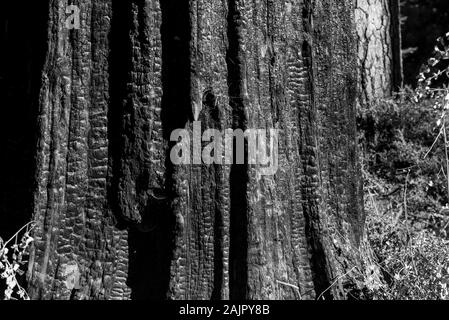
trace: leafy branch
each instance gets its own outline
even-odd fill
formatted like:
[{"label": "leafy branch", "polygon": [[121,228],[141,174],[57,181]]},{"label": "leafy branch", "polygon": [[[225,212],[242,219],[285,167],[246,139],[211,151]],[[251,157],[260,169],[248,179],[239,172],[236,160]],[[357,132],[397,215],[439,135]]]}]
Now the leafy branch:
[{"label": "leafy branch", "polygon": [[[34,227],[34,222],[30,222],[25,225],[8,240],[5,243],[0,237],[0,278],[5,280],[6,284],[6,288],[4,292],[4,300],[17,300],[16,296],[21,299],[26,300],[30,300],[30,299],[25,289],[21,287],[17,279],[17,275],[22,276],[24,273],[20,266],[26,265],[28,261],[23,258],[28,255],[28,249],[30,245],[34,240],[30,235],[30,233]],[[23,234],[19,240],[19,236],[23,231]]]}]

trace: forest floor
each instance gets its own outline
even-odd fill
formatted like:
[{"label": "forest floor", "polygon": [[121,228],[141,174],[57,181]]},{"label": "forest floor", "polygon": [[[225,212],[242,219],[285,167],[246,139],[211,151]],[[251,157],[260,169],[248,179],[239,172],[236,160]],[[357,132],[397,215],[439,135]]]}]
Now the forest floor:
[{"label": "forest floor", "polygon": [[368,238],[386,284],[375,290],[373,297],[379,299],[449,299],[448,285],[449,281],[449,224],[447,158],[444,135],[440,129],[440,111],[436,106],[439,102],[431,98],[416,102],[412,89],[404,89],[398,98],[378,102],[365,110],[358,112],[358,123],[362,153],[362,167],[364,178],[366,224]]}]

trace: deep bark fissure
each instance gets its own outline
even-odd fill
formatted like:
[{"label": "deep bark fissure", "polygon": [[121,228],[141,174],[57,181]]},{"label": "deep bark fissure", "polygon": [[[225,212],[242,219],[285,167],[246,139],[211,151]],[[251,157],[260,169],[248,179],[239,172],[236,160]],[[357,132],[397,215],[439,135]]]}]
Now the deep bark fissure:
[{"label": "deep bark fissure", "polygon": [[[161,116],[164,138],[168,141],[173,130],[185,127],[193,118],[190,101],[191,72],[191,51],[190,46],[191,36],[190,5],[189,1],[180,2],[175,0],[160,1],[162,16],[161,34],[162,40],[162,85],[163,91]],[[167,222],[165,230],[169,235],[167,246],[167,269],[168,275],[167,286],[162,294],[169,298],[178,298],[172,288],[172,282],[176,272],[173,268],[173,264],[178,257],[177,252],[179,243],[182,233],[179,218],[179,208],[178,203],[181,196],[177,187],[177,175],[180,169],[170,161],[170,150],[176,142],[169,141],[165,159],[166,173],[166,192],[169,199],[167,210]]]},{"label": "deep bark fissure", "polygon": [[109,151],[108,197],[109,206],[120,228],[124,228],[126,225],[124,220],[120,213],[120,208],[117,197],[120,166],[120,161],[123,156],[122,143],[122,118],[122,101],[126,95],[126,81],[128,78],[128,69],[130,65],[131,50],[128,32],[130,28],[130,17],[131,2],[117,0],[112,2],[111,32],[109,36],[111,52],[109,57],[110,71],[109,77],[110,95],[110,106],[108,112],[109,131],[108,129]]},{"label": "deep bark fissure", "polygon": [[[248,254],[248,213],[247,186],[249,181],[247,164],[234,164],[231,166],[230,179],[230,200],[231,204],[230,219],[230,254],[229,259],[230,271],[230,299],[245,299],[247,295],[247,286],[248,268],[247,264]],[[239,0],[228,0],[228,49],[227,53],[228,83],[233,129],[240,129],[245,130],[247,121],[245,114],[245,108],[242,90],[242,77],[244,62],[242,58],[240,29],[241,29],[242,18],[237,8]],[[234,141],[234,160],[235,160],[236,144]],[[247,143],[245,140],[245,150],[247,150]]]}]

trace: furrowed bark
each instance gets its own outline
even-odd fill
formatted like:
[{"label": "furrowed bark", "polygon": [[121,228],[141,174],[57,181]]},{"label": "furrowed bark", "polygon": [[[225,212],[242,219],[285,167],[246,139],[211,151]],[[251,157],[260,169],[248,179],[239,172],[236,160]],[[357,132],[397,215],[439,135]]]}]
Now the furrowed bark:
[{"label": "furrowed bark", "polygon": [[[180,3],[174,0],[79,1],[82,17],[80,30],[66,30],[65,1],[52,1],[49,10],[48,48],[40,97],[38,166],[35,199],[36,240],[29,269],[30,289],[33,299],[312,299],[319,297],[343,298],[361,284],[352,277],[343,277],[330,288],[336,278],[363,265],[363,214],[360,175],[357,159],[355,112],[357,93],[357,52],[354,4],[346,0],[296,1],[191,0]],[[260,175],[261,165],[245,164],[207,165],[203,163],[176,165],[171,162],[170,150],[177,143],[169,138],[174,129],[185,129],[192,137],[212,128],[222,131],[226,129],[279,129],[278,171],[272,175]],[[199,120],[202,130],[198,133],[196,125]],[[252,146],[245,142],[246,151]]]},{"label": "furrowed bark", "polygon": [[[29,261],[30,297],[44,299],[122,299],[130,296],[130,291],[126,284],[128,268],[127,232],[116,229],[112,218],[107,213],[106,181],[108,174],[108,138],[109,72],[108,55],[111,9],[110,1],[86,1],[79,4],[82,13],[81,22],[84,28],[74,31],[65,29],[66,7],[65,2],[53,1],[50,5],[48,51],[43,73],[43,82],[40,98],[39,123],[38,169],[37,174],[38,188],[35,195],[35,218],[37,225],[35,232],[35,244]],[[68,283],[79,272],[79,287]]]}]

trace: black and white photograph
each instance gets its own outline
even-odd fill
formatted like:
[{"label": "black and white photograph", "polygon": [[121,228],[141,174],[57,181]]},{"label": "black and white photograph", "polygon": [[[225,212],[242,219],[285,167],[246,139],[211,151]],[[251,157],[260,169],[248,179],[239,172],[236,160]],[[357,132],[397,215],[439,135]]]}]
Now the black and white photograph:
[{"label": "black and white photograph", "polygon": [[299,308],[301,301],[352,301],[449,300],[449,0],[1,0],[0,13],[0,300],[9,300],[120,300],[178,302],[164,305],[179,319],[242,318],[269,319],[289,301]]}]

